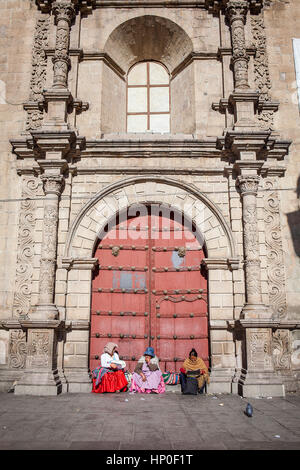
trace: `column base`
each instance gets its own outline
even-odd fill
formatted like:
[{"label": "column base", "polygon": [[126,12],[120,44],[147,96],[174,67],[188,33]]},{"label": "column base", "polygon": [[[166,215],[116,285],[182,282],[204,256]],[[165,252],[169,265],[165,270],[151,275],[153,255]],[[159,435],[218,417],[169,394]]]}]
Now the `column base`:
[{"label": "column base", "polygon": [[243,374],[239,381],[238,386],[238,390],[240,395],[246,398],[250,398],[277,397],[285,397],[285,387],[283,383],[282,379],[276,376],[272,373],[269,374],[265,372],[248,372]]},{"label": "column base", "polygon": [[259,319],[260,321],[269,320],[272,318],[273,313],[271,309],[267,306],[264,304],[261,303],[257,304],[246,304],[243,308],[241,312],[240,318],[243,319]]},{"label": "column base", "polygon": [[56,305],[52,304],[40,304],[35,306],[34,306],[29,314],[29,316],[31,320],[57,320],[59,315],[58,309],[57,309]]},{"label": "column base", "polygon": [[29,370],[24,372],[24,374],[15,386],[14,393],[17,395],[25,395],[48,396],[56,396],[62,392],[62,385],[57,370]]},{"label": "column base", "polygon": [[87,368],[80,368],[76,369],[72,368],[66,369],[65,367],[64,372],[68,385],[68,393],[91,393],[92,389],[92,382],[90,374]]},{"label": "column base", "polygon": [[207,393],[213,393],[211,394],[217,393],[228,394],[232,393],[232,379],[234,372],[232,369],[224,369],[216,370],[213,369],[210,374],[210,383],[207,388]]}]

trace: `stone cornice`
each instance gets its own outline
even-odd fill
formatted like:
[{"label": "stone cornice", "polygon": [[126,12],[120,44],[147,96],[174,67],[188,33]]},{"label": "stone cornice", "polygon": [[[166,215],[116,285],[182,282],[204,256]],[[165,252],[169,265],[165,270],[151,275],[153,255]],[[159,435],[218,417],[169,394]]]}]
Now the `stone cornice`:
[{"label": "stone cornice", "polygon": [[[193,8],[191,7],[206,9],[211,13],[216,14],[220,11],[224,11],[229,0],[132,0],[129,2],[126,0],[70,0],[70,3],[73,3],[74,7],[83,14],[91,12],[94,8],[152,8],[156,7],[189,8]],[[36,4],[41,11],[48,14],[51,11],[54,0],[36,0]],[[251,12],[258,13],[263,7],[263,0],[246,0],[246,1]]]},{"label": "stone cornice", "polygon": [[292,330],[296,329],[300,329],[300,320],[278,319],[258,318],[256,319],[247,319],[231,320],[227,321],[227,323],[229,328],[257,328],[288,329]]},{"label": "stone cornice", "polygon": [[204,258],[202,261],[202,265],[208,270],[235,270],[239,269],[240,265],[240,259],[238,258]]},{"label": "stone cornice", "polygon": [[72,269],[85,270],[94,270],[98,264],[99,260],[96,258],[65,258],[63,259],[62,259],[59,267],[68,270],[68,271]]}]

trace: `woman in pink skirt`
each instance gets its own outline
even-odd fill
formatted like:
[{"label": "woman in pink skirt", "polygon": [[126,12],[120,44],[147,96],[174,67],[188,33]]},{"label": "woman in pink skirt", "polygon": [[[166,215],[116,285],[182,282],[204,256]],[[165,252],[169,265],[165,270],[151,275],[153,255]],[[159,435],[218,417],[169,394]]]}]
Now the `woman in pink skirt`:
[{"label": "woman in pink skirt", "polygon": [[144,353],[144,355],[139,359],[136,367],[132,377],[130,391],[140,393],[165,393],[165,386],[162,374],[159,367],[158,358],[155,356],[153,347],[148,347]]}]

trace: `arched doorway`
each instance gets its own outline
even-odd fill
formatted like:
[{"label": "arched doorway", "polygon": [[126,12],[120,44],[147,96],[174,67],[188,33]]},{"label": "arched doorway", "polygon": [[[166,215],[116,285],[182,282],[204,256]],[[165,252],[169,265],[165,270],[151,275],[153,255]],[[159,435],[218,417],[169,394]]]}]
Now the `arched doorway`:
[{"label": "arched doorway", "polygon": [[90,356],[90,370],[98,365],[104,345],[110,340],[118,344],[120,355],[126,362],[129,370],[133,370],[137,360],[143,353],[147,346],[153,346],[159,359],[162,371],[178,371],[193,346],[209,366],[209,353],[207,303],[207,281],[201,269],[201,264],[204,254],[201,238],[176,212],[170,210],[168,215],[156,205],[144,206],[145,211],[134,211],[130,209],[117,217],[114,223],[106,227],[96,247],[95,256],[99,261],[99,268],[92,281]]}]

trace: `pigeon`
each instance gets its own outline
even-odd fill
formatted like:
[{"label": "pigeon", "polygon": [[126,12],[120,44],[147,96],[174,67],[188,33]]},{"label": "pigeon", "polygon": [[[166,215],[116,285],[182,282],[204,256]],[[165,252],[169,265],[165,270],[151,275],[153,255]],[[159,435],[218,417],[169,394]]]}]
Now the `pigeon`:
[{"label": "pigeon", "polygon": [[249,402],[246,407],[246,409],[245,413],[248,417],[252,417],[253,415],[253,408],[251,404]]}]

